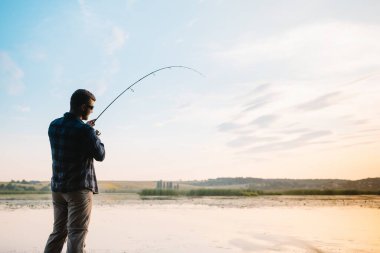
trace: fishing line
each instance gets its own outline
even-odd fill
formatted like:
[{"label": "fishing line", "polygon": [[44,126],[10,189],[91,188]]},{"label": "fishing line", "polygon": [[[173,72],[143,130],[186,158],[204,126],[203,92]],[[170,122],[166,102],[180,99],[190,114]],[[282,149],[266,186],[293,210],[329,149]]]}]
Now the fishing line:
[{"label": "fishing line", "polygon": [[97,118],[93,120],[93,122],[97,121],[100,117],[114,102],[128,90],[131,89],[131,91],[135,91],[131,88],[135,85],[144,79],[151,75],[155,74],[155,73],[166,69],[177,68],[182,68],[190,70],[204,77],[205,77],[202,73],[192,68],[185,66],[178,65],[176,66],[169,66],[161,68],[151,72],[144,76],[139,79],[128,87],[117,96],[105,109],[101,112]]}]

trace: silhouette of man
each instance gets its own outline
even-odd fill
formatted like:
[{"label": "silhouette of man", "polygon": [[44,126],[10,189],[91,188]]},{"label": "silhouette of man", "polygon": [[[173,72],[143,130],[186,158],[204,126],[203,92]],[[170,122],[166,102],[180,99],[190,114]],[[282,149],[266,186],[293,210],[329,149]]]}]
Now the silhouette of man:
[{"label": "silhouette of man", "polygon": [[72,94],[70,102],[70,112],[65,113],[63,117],[56,119],[50,123],[48,133],[51,147],[52,159],[52,171],[51,186],[54,211],[54,220],[53,231],[50,235],[46,244],[44,253],[60,253],[67,238],[67,253],[84,253],[85,241],[91,214],[93,194],[98,193],[98,189],[93,160],[103,161],[105,157],[105,150],[93,127],[95,124],[95,119],[84,123],[83,120],[88,120],[89,115],[92,113],[96,99],[92,93],[83,89],[78,89]]}]

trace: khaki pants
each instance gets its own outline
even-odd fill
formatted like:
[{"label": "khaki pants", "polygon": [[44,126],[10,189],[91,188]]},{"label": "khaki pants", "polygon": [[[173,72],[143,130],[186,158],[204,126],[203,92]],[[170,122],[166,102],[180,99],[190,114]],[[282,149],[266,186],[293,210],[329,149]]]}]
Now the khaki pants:
[{"label": "khaki pants", "polygon": [[54,228],[48,239],[44,252],[47,253],[61,253],[62,249],[67,237],[67,253],[80,253],[84,252],[85,243],[85,239],[88,229],[92,205],[93,195],[92,191],[88,190],[83,190],[79,191],[66,193],[54,192],[52,194],[54,213]]}]

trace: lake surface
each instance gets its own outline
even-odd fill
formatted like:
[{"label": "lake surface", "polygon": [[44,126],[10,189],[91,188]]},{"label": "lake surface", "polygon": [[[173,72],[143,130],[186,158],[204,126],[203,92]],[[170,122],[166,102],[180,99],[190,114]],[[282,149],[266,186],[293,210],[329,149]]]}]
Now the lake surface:
[{"label": "lake surface", "polygon": [[[87,239],[87,252],[99,253],[108,252],[136,252],[179,253],[270,252],[380,252],[380,210],[378,205],[380,197],[367,196],[339,197],[289,197],[231,198],[207,198],[158,200],[154,199],[142,200],[135,196],[124,197],[123,195],[102,196],[98,195],[93,209],[92,218]],[[0,252],[41,252],[52,228],[53,214],[49,196],[33,199],[18,196],[13,198],[0,198]]]}]

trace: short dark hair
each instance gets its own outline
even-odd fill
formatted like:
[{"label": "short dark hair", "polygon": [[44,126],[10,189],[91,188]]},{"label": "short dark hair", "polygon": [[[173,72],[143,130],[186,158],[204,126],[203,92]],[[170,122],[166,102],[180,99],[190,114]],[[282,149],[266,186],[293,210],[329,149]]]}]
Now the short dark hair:
[{"label": "short dark hair", "polygon": [[91,99],[95,101],[96,101],[96,99],[94,95],[89,91],[84,89],[77,89],[72,95],[70,101],[70,107],[72,108],[76,108],[80,106],[89,102],[90,100]]}]

